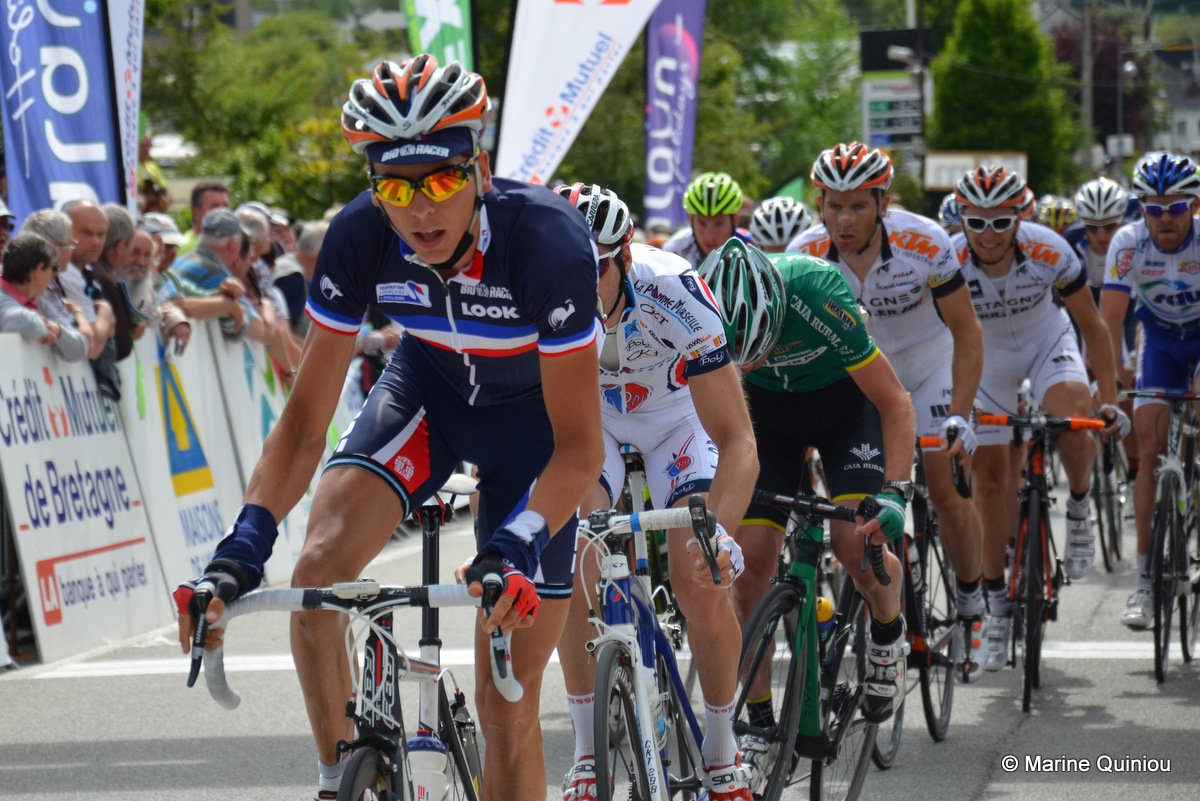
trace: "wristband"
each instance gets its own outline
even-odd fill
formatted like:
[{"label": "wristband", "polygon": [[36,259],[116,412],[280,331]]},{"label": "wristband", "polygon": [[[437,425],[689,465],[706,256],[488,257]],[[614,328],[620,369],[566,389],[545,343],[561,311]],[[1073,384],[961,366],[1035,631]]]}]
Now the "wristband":
[{"label": "wristband", "polygon": [[248,503],[243,505],[234,523],[222,541],[217,545],[211,566],[228,571],[230,562],[243,568],[239,578],[239,585],[244,583],[243,592],[253,589],[261,582],[265,563],[271,554],[278,530],[273,514],[261,505]]}]

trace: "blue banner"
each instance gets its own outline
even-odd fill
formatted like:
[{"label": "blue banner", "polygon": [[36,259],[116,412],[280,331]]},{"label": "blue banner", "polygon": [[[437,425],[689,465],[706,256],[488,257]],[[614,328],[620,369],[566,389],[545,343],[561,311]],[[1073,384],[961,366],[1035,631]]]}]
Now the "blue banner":
[{"label": "blue banner", "polygon": [[687,222],[682,201],[692,168],[696,100],[706,0],[662,0],[650,20],[647,30],[647,105],[645,225],[665,224],[673,231]]},{"label": "blue banner", "polygon": [[6,47],[0,62],[0,87],[3,91],[3,121],[9,207],[19,220],[34,211],[78,199],[124,203],[122,153],[117,131],[107,0],[6,0],[6,13],[0,17],[0,35]]}]

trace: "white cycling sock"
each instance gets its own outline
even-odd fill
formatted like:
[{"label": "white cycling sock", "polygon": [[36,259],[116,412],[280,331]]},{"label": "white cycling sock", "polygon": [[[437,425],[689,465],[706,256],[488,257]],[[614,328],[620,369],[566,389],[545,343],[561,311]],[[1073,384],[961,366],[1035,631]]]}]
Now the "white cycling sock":
[{"label": "white cycling sock", "polygon": [[735,704],[731,702],[719,707],[712,706],[705,700],[706,720],[705,734],[702,746],[702,755],[705,766],[710,769],[729,766],[736,763],[738,754],[736,739],[733,732],[733,712]]},{"label": "white cycling sock", "polygon": [[1006,587],[997,590],[987,589],[989,611],[993,615],[1001,617],[1007,617],[1011,616],[1011,602],[1008,595],[1008,588]]},{"label": "white cycling sock", "polygon": [[1140,589],[1151,590],[1152,584],[1150,573],[1150,569],[1151,555],[1138,553],[1137,556],[1137,564],[1138,580],[1137,587]]},{"label": "white cycling sock", "polygon": [[1066,512],[1068,517],[1078,520],[1084,520],[1088,518],[1090,513],[1090,494],[1085,494],[1080,498],[1076,498],[1073,492],[1068,492],[1068,498],[1066,508]]},{"label": "white cycling sock", "polygon": [[592,693],[584,695],[567,695],[570,715],[575,732],[575,753],[574,758],[577,763],[582,757],[594,755],[594,719],[595,695]]},{"label": "white cycling sock", "polygon": [[959,616],[964,617],[973,617],[982,614],[985,610],[985,604],[982,585],[975,587],[974,593],[966,594],[961,587],[957,588],[956,593],[956,605]]},{"label": "white cycling sock", "polygon": [[340,761],[334,765],[328,765],[318,758],[319,774],[319,790],[324,790],[335,791],[339,789],[342,775],[345,765],[345,761]]}]

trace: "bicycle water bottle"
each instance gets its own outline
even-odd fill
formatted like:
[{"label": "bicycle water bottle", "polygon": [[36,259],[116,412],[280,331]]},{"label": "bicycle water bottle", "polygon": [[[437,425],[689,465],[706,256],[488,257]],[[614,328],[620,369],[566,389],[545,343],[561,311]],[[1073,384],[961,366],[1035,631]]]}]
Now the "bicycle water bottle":
[{"label": "bicycle water bottle", "polygon": [[923,578],[920,563],[919,552],[915,538],[906,534],[907,542],[907,550],[913,589],[915,593],[920,593],[923,589]]},{"label": "bicycle water bottle", "polygon": [[654,670],[644,669],[645,680],[651,708],[651,718],[654,722],[655,728],[655,740],[657,747],[661,749],[666,742],[667,726],[663,708],[663,701],[662,696],[658,691],[658,685],[657,676]]},{"label": "bicycle water bottle", "polygon": [[416,735],[407,741],[412,778],[413,791],[417,800],[424,801],[443,801],[447,794],[448,784],[446,775],[447,761],[446,747],[441,740],[430,732],[425,730],[419,730]]},{"label": "bicycle water bottle", "polygon": [[818,635],[822,647],[827,643],[833,633],[836,626],[836,622],[834,612],[834,605],[830,599],[823,597],[819,597],[817,601],[816,615]]}]

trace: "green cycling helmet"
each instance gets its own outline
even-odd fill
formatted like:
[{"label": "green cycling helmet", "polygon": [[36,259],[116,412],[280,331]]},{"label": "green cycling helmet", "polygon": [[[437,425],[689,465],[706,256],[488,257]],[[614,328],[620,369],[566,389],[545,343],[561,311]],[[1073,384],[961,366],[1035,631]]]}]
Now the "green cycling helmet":
[{"label": "green cycling helmet", "polygon": [[713,216],[727,214],[736,214],[741,210],[743,195],[739,185],[728,174],[708,172],[700,175],[689,184],[685,192],[683,203],[686,213],[704,216]]},{"label": "green cycling helmet", "polygon": [[757,248],[733,236],[718,250],[712,251],[697,270],[714,294],[723,321],[729,349],[734,360],[739,366],[753,364],[771,352],[778,339],[786,311],[787,291],[783,278],[768,256]]}]

